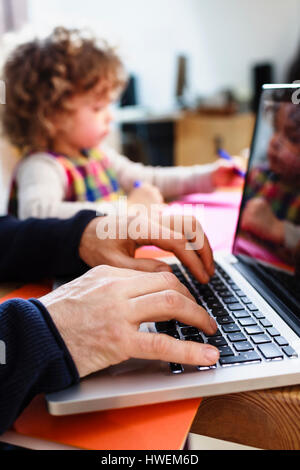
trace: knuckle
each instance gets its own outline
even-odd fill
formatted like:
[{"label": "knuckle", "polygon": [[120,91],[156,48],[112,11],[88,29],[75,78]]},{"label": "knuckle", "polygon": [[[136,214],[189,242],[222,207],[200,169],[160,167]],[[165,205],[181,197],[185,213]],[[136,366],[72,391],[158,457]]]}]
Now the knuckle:
[{"label": "knuckle", "polygon": [[169,287],[174,288],[178,287],[179,283],[179,282],[176,276],[171,272],[165,271],[166,272],[161,272],[160,274],[163,280],[167,285]]},{"label": "knuckle", "polygon": [[184,362],[187,364],[192,364],[198,361],[196,361],[195,347],[200,347],[200,345],[195,345],[190,342],[186,342],[185,345],[186,346],[184,352]]},{"label": "knuckle", "polygon": [[168,289],[170,290],[165,291],[165,297],[166,303],[169,307],[173,308],[176,306],[177,308],[181,306],[182,302],[182,300],[180,294],[174,290]]},{"label": "knuckle", "polygon": [[100,265],[95,267],[90,271],[96,275],[100,275],[104,276],[111,275],[112,271],[112,267],[107,265]]},{"label": "knuckle", "polygon": [[155,356],[161,355],[162,356],[165,354],[168,348],[168,337],[162,334],[152,334],[152,336],[150,344],[151,352],[155,354]]}]

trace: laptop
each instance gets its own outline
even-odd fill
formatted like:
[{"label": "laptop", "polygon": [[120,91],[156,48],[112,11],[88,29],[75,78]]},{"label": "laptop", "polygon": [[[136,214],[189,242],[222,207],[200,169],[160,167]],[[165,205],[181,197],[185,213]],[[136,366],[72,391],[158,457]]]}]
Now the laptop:
[{"label": "laptop", "polygon": [[299,384],[300,380],[300,107],[297,100],[298,85],[264,85],[262,92],[250,154],[249,163],[232,253],[215,253],[216,273],[208,285],[201,285],[175,257],[164,260],[172,266],[173,271],[218,324],[218,332],[210,338],[194,327],[175,321],[141,324],[141,330],[167,334],[181,340],[212,344],[220,349],[220,361],[211,367],[191,366],[184,364],[170,364],[160,361],[130,360],[87,377],[78,384],[62,391],[48,394],[46,398],[49,412],[54,415],[66,415],[151,404],[163,402]]}]

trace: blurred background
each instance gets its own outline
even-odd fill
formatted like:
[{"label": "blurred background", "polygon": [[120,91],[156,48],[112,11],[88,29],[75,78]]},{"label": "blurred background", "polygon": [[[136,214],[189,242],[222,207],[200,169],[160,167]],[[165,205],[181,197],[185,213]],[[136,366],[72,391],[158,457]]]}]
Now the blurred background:
[{"label": "blurred background", "polygon": [[56,26],[88,28],[96,35],[107,40],[119,51],[130,76],[128,88],[115,107],[116,124],[110,137],[110,143],[134,160],[155,165],[186,165],[209,162],[217,158],[216,149],[220,146],[233,155],[242,154],[250,145],[260,89],[263,83],[283,83],[300,79],[299,67],[300,57],[300,0],[294,0],[125,0],[0,0],[0,65],[14,45],[36,36],[44,37]]}]

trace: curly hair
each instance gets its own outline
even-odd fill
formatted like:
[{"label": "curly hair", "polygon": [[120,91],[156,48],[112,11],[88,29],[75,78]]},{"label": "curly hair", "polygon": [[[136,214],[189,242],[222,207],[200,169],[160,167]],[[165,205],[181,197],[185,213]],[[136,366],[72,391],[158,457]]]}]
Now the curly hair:
[{"label": "curly hair", "polygon": [[3,70],[3,79],[6,85],[6,105],[2,107],[1,117],[3,133],[23,153],[40,150],[51,149],[54,132],[54,127],[50,120],[56,113],[65,112],[71,112],[68,104],[73,96],[95,89],[102,97],[111,92],[119,92],[124,88],[126,81],[126,76],[124,68],[120,59],[112,48],[103,41],[99,44],[93,37],[85,37],[83,33],[76,29],[70,30],[58,26],[49,37],[44,40],[34,40],[19,46],[15,50],[7,60]]}]

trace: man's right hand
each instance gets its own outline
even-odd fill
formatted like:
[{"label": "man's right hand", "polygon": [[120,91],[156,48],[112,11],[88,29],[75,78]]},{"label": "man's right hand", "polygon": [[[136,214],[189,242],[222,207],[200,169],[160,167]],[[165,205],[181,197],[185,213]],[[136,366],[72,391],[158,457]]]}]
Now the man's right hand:
[{"label": "man's right hand", "polygon": [[205,366],[215,364],[219,357],[219,350],[209,345],[181,341],[163,334],[149,333],[139,331],[140,324],[144,322],[155,322],[176,319],[186,324],[193,325],[208,334],[214,334],[217,328],[216,323],[203,308],[199,306],[186,288],[170,272],[149,273],[106,266],[101,266],[93,269],[83,276],[57,289],[40,300],[47,308],[71,355],[81,377],[122,362],[130,358],[152,359],[170,362]]}]

